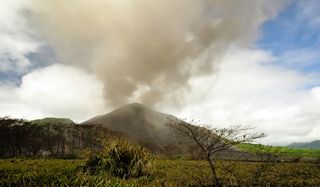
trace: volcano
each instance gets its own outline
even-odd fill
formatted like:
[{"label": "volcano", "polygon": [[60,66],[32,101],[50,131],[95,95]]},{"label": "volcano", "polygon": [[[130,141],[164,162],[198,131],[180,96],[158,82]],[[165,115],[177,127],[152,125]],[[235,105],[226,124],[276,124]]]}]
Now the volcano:
[{"label": "volcano", "polygon": [[130,138],[147,147],[157,152],[162,152],[166,146],[173,142],[175,138],[169,125],[170,122],[179,120],[175,116],[159,112],[156,111],[137,103],[125,105],[109,113],[102,115],[97,116],[90,119],[84,122],[86,124],[92,124],[104,127],[108,129],[113,131],[117,131],[126,134]]}]

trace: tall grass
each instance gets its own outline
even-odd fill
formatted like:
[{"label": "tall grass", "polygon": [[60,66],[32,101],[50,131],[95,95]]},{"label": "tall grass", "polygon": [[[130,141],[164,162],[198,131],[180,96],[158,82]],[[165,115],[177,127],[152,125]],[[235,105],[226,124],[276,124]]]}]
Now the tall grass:
[{"label": "tall grass", "polygon": [[151,154],[144,148],[137,144],[129,142],[127,139],[120,137],[116,138],[112,138],[104,139],[102,145],[103,145],[103,149],[99,151],[91,151],[86,157],[86,163],[84,167],[84,171],[93,174],[100,174],[108,173],[114,176],[124,178],[130,178],[139,177],[143,175],[143,169],[151,166]]},{"label": "tall grass", "polygon": [[[172,160],[154,159],[152,167],[147,168],[147,174],[137,178],[123,179],[109,175],[108,173],[101,175],[92,175],[88,173],[84,173],[76,168],[85,164],[85,160],[68,160],[46,159],[6,159],[0,161],[0,186],[92,186],[126,186],[130,187],[137,186],[195,186],[199,185],[199,180],[202,184],[206,185],[210,176],[210,171],[208,168],[208,163],[204,161],[178,160]],[[276,165],[263,175],[255,185],[260,186],[320,186],[320,168],[314,164],[308,163],[276,163]],[[222,161],[222,163],[218,163],[218,174],[222,181],[227,186],[250,186],[252,177],[260,163],[252,162],[239,162],[234,168],[235,175],[231,176],[224,171],[225,165],[233,164],[228,161]]]}]

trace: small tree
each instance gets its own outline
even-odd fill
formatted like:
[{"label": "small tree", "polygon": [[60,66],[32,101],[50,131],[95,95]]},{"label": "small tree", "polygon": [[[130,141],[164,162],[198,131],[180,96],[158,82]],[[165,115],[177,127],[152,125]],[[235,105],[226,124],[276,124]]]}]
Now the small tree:
[{"label": "small tree", "polygon": [[244,127],[240,126],[235,126],[228,128],[216,128],[209,126],[202,127],[193,125],[189,123],[185,122],[181,120],[177,120],[173,121],[171,119],[170,125],[176,132],[180,141],[182,140],[186,145],[194,147],[199,151],[202,156],[209,164],[211,171],[214,184],[218,184],[219,186],[220,181],[217,172],[216,161],[223,152],[230,151],[234,151],[235,154],[238,151],[235,149],[231,149],[235,146],[241,143],[250,142],[256,139],[262,138],[266,135],[262,134],[252,134],[248,133],[249,128]]}]

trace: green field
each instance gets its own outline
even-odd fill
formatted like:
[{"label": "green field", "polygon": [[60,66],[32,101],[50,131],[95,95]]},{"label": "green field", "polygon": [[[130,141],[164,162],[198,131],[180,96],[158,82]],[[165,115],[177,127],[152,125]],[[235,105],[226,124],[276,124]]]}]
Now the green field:
[{"label": "green field", "polygon": [[[207,162],[203,161],[175,160],[155,159],[149,167],[145,170],[145,174],[141,177],[126,180],[110,176],[106,174],[95,175],[91,175],[81,172],[80,167],[84,164],[84,160],[69,160],[47,159],[4,159],[0,161],[0,186],[179,186],[204,185],[210,181],[210,171],[208,168]],[[320,167],[314,164],[300,163],[274,163],[261,177],[256,184],[258,186],[279,185],[284,186],[316,186],[320,185]],[[225,184],[230,184],[247,186],[251,181],[258,168],[265,163],[245,162],[233,163],[224,161],[218,163],[218,173]],[[233,172],[228,172],[226,168],[233,168]]]},{"label": "green field", "polygon": [[236,146],[242,150],[250,152],[254,152],[269,151],[279,155],[279,156],[289,158],[320,158],[320,149],[299,148],[292,148],[276,146],[268,146],[259,144],[255,144],[243,143]]}]

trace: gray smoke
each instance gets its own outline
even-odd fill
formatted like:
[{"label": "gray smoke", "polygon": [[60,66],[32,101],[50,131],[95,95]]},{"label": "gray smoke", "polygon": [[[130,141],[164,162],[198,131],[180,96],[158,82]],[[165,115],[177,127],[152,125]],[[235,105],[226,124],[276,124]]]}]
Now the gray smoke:
[{"label": "gray smoke", "polygon": [[190,78],[194,76],[205,75],[214,72],[217,59],[231,46],[251,46],[259,35],[259,28],[262,23],[276,15],[284,2],[277,0],[142,0],[32,0],[31,7],[33,14],[33,21],[39,28],[48,42],[53,46],[62,62],[81,66],[96,74],[104,83],[105,98],[109,105],[116,106],[135,101],[148,105],[154,105],[175,89],[187,86]]}]

